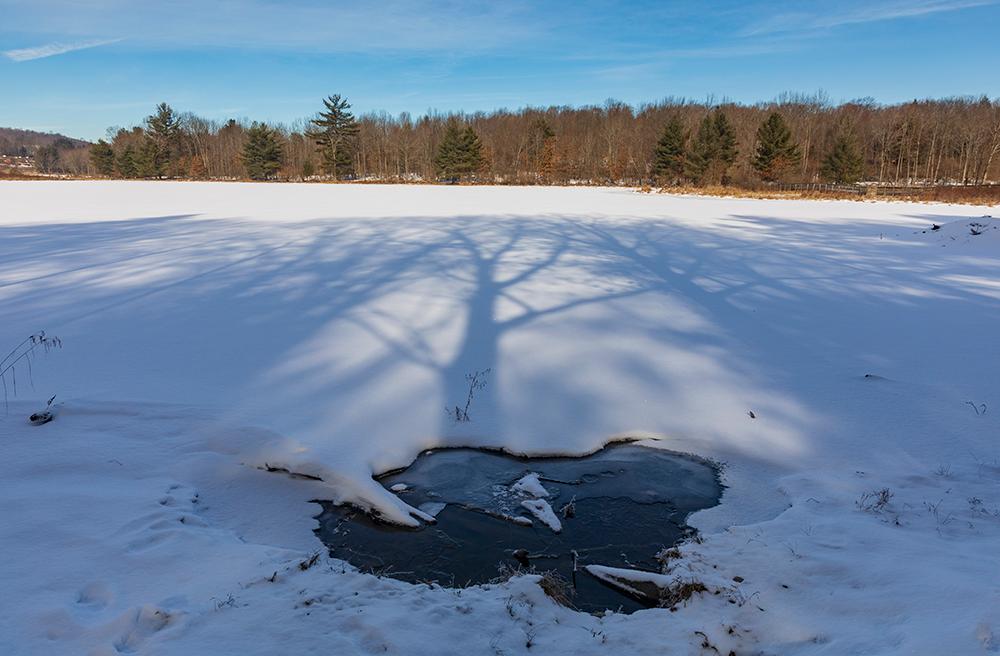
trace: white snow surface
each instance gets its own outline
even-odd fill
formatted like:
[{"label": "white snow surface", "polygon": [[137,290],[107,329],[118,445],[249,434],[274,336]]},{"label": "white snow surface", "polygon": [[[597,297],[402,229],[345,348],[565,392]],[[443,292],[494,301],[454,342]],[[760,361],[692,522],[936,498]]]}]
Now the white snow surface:
[{"label": "white snow surface", "polygon": [[[696,654],[734,651],[738,654],[994,654],[1000,643],[1000,230],[970,235],[967,224],[999,208],[900,203],[738,200],[644,194],[618,189],[106,182],[0,182],[0,341],[11,346],[40,328],[62,339],[65,347],[33,362],[33,389],[21,371],[8,413],[0,418],[0,581],[0,642],[4,654]],[[460,445],[503,447],[522,454],[585,453],[621,436],[657,438],[652,444],[725,462],[723,503],[691,518],[703,540],[685,544],[665,575],[699,579],[715,590],[743,579],[729,594],[697,594],[679,609],[590,616],[554,604],[529,575],[501,584],[453,590],[375,578],[327,556],[315,537],[315,499],[349,500],[410,524],[421,514],[372,480],[371,474],[406,465],[424,448]],[[468,422],[455,423],[444,411],[467,400],[467,374],[489,368],[488,386],[474,394]],[[34,428],[25,419],[58,393],[56,421]],[[893,495],[881,506],[862,495],[885,488]],[[322,478],[317,481],[264,471],[264,465]]]}]

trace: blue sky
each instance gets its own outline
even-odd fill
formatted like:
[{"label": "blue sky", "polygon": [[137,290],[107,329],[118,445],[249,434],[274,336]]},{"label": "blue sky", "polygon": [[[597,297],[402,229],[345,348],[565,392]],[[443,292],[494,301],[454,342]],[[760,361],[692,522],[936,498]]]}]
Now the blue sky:
[{"label": "blue sky", "polygon": [[783,92],[826,92],[833,102],[868,96],[883,102],[954,95],[1000,95],[1000,0],[700,1],[454,2],[450,0],[346,4],[320,1],[228,0],[0,0],[0,124],[97,139],[109,126],[138,124],[159,100],[213,119],[245,117],[289,123],[314,114],[323,95],[346,94],[357,112],[488,110],[503,107],[600,104],[610,97],[634,104],[676,95],[703,101],[710,96],[748,102],[769,100]]}]

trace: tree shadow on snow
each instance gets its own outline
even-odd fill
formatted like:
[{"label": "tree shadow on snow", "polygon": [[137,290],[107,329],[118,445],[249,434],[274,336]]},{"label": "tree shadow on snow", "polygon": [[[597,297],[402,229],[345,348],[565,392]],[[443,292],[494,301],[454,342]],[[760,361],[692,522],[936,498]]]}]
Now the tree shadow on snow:
[{"label": "tree shadow on snow", "polygon": [[[428,447],[451,444],[495,445],[535,452],[586,448],[613,434],[646,430],[760,459],[809,455],[809,432],[828,410],[800,391],[818,371],[867,373],[869,366],[891,368],[918,353],[933,371],[955,365],[935,356],[934,333],[907,328],[931,320],[944,331],[998,318],[997,303],[949,276],[960,263],[922,255],[920,243],[884,243],[873,223],[817,223],[742,214],[697,227],[681,222],[547,215],[530,218],[497,215],[440,218],[418,217],[281,223],[175,216],[118,221],[0,228],[0,308],[7,342],[43,327],[64,340],[68,348],[44,366],[65,389],[238,408],[287,434],[309,436],[360,452],[376,470],[401,465],[398,455],[381,453],[371,435],[404,434]],[[489,370],[486,386],[474,392],[469,422],[457,422],[444,409],[465,403],[470,389],[465,375]]]}]

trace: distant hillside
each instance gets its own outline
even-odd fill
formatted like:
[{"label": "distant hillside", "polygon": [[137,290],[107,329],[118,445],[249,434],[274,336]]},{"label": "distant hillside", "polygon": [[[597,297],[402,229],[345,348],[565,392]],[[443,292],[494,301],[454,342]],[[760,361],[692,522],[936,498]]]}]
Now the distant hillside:
[{"label": "distant hillside", "polygon": [[73,149],[89,145],[89,142],[78,139],[71,138],[61,134],[40,132],[13,128],[0,127],[0,155],[23,156],[31,156],[39,147],[55,145],[60,149]]}]

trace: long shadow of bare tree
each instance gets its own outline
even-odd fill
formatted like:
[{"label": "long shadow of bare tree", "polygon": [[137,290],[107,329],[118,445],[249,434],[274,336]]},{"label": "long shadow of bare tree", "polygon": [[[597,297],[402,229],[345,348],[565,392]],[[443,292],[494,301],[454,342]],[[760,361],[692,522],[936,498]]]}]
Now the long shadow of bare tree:
[{"label": "long shadow of bare tree", "polygon": [[[850,220],[823,226],[754,215],[728,217],[727,229],[679,222],[550,215],[304,221],[272,225],[238,219],[163,217],[116,222],[0,228],[0,239],[12,257],[0,262],[0,310],[13,337],[43,327],[60,334],[69,347],[49,368],[65,390],[232,406],[285,434],[302,436],[314,449],[301,457],[332,460],[349,472],[403,465],[416,448],[455,443],[498,444],[537,451],[587,448],[613,433],[636,430],[706,436],[747,452],[799,448],[814,409],[797,394],[803,362],[843,358],[847,347],[893,350],[889,332],[925,318],[929,305],[910,302],[919,295],[962,327],[975,315],[996,321],[997,304],[942,275],[950,264],[911,256],[920,243],[880,244]],[[444,409],[465,402],[468,392],[467,374],[489,370],[489,379],[470,405],[471,422],[455,422]],[[843,344],[832,343],[816,326],[832,321],[843,327]],[[750,402],[768,418],[767,433],[744,420]],[[566,436],[562,424],[586,434]],[[315,453],[318,444],[337,454]]]}]

